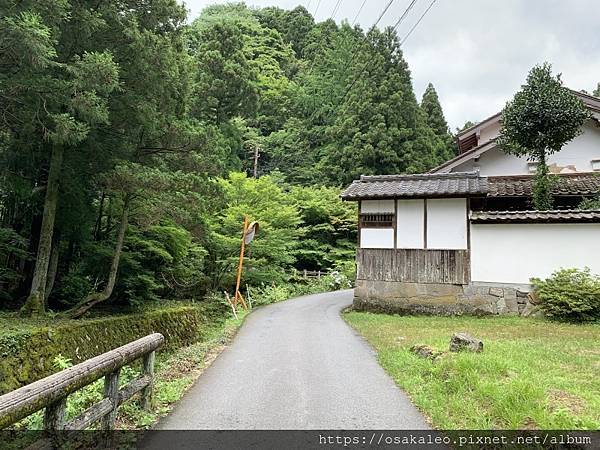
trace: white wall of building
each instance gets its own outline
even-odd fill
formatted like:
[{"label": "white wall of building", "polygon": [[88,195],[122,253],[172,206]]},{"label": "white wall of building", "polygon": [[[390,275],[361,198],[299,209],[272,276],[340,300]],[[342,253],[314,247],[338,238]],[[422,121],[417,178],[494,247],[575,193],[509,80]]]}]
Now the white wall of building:
[{"label": "white wall of building", "polygon": [[393,228],[361,228],[360,243],[360,248],[394,248],[394,232]]},{"label": "white wall of building", "polygon": [[466,199],[462,198],[452,198],[448,199],[427,199],[427,248],[432,249],[467,249],[467,222]]},{"label": "white wall of building", "polygon": [[412,249],[420,249],[424,248],[424,200],[420,199],[412,200],[398,200],[397,235],[397,248]]},{"label": "white wall of building", "polygon": [[390,199],[383,200],[362,200],[361,204],[360,213],[394,213],[394,200]]},{"label": "white wall of building", "polygon": [[[600,128],[595,123],[590,121],[583,126],[583,133],[567,144],[560,151],[548,157],[548,165],[556,164],[561,167],[574,166],[577,172],[589,172],[593,171],[592,161],[600,159]],[[501,148],[497,147],[482,154],[478,161],[470,160],[452,169],[453,172],[469,171],[479,169],[481,176],[524,175],[530,174],[527,158],[506,154]]]},{"label": "white wall of building", "polygon": [[589,267],[593,273],[600,274],[600,224],[580,224],[563,223],[559,224],[471,224],[471,281],[482,282],[515,283],[528,284],[531,277],[545,278],[559,268],[578,268]]}]

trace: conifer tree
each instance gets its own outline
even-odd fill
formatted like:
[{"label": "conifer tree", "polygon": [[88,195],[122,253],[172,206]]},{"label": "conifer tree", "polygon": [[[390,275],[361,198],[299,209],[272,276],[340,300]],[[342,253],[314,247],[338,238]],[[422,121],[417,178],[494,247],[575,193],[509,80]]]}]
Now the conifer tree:
[{"label": "conifer tree", "polygon": [[438,156],[443,160],[451,159],[456,153],[454,138],[449,131],[449,128],[444,116],[442,108],[436,91],[432,83],[429,83],[423,95],[421,103],[421,108],[425,114],[427,123],[432,130],[446,145],[444,151]]}]

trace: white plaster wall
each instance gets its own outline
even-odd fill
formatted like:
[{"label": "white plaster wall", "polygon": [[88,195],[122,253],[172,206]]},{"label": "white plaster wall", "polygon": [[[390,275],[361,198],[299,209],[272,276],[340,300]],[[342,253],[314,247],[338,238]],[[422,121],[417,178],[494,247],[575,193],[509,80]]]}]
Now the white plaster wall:
[{"label": "white plaster wall", "polygon": [[[577,172],[588,172],[593,171],[592,160],[600,159],[600,128],[592,122],[587,122],[583,128],[583,133],[567,144],[560,151],[548,157],[548,165],[555,163],[560,166],[574,165]],[[497,147],[482,154],[478,161],[470,160],[452,169],[453,172],[470,171],[479,168],[481,176],[490,176],[530,174],[527,163],[527,157],[518,157],[504,153],[501,148]]]},{"label": "white plaster wall", "polygon": [[420,199],[414,200],[398,200],[397,235],[397,248],[416,249],[420,249],[424,248],[424,200]]},{"label": "white plaster wall", "polygon": [[481,145],[495,138],[499,135],[500,129],[501,127],[500,122],[492,122],[490,125],[480,130],[479,140],[478,141],[478,145]]},{"label": "white plaster wall", "polygon": [[453,198],[449,199],[427,199],[427,248],[434,249],[467,249],[467,224],[466,199],[462,198]]},{"label": "white plaster wall", "polygon": [[528,283],[531,277],[545,278],[560,268],[577,268],[590,267],[592,272],[600,274],[600,224],[471,224],[471,274],[473,282]]},{"label": "white plaster wall", "polygon": [[383,200],[361,200],[361,213],[394,213],[394,200],[390,199]]},{"label": "white plaster wall", "polygon": [[393,228],[361,228],[360,243],[360,248],[394,248],[394,232]]}]

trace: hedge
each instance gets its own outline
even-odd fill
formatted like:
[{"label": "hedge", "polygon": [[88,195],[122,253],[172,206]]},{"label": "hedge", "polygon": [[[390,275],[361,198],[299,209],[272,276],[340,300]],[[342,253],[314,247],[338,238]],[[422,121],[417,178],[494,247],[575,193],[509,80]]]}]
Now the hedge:
[{"label": "hedge", "polygon": [[207,313],[201,309],[190,305],[168,309],[82,321],[41,328],[0,337],[0,395],[47,376],[55,372],[54,359],[59,354],[70,359],[76,364],[154,332],[162,333],[165,337],[165,349],[173,349],[191,344],[201,339],[203,330],[207,328]]}]

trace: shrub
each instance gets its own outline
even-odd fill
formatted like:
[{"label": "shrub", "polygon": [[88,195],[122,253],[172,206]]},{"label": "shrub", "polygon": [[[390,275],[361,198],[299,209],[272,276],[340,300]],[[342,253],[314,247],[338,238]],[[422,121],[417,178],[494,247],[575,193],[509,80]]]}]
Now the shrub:
[{"label": "shrub", "polygon": [[589,267],[583,270],[573,269],[562,269],[555,272],[545,280],[535,279],[531,280],[541,301],[541,307],[547,316],[562,320],[579,322],[600,319],[600,276],[590,274]]}]

